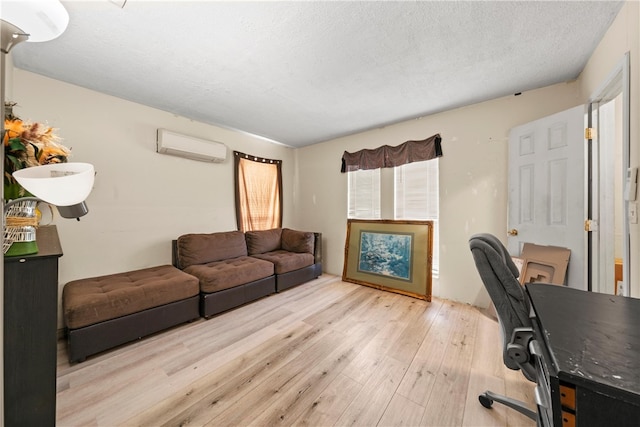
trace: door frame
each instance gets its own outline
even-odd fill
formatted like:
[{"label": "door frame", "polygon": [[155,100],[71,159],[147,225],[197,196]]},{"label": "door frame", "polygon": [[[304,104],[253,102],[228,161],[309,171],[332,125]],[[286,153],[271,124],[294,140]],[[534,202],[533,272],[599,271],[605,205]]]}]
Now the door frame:
[{"label": "door frame", "polygon": [[[599,87],[593,92],[588,101],[588,126],[593,128],[593,120],[594,108],[597,112],[598,105],[609,101],[622,94],[622,175],[622,182],[625,183],[626,171],[630,164],[630,54],[627,52]],[[593,218],[594,208],[600,202],[591,196],[599,188],[600,178],[598,160],[598,153],[594,151],[594,141],[589,138],[587,146],[588,154],[587,159],[587,215],[589,219]],[[599,265],[597,250],[601,238],[599,229],[597,226],[594,231],[588,233],[587,242],[587,261],[588,269],[587,274],[588,290],[592,291],[594,277],[598,277]],[[630,231],[628,209],[630,201],[624,200],[623,219],[623,291],[625,295],[629,295],[630,260]]]}]

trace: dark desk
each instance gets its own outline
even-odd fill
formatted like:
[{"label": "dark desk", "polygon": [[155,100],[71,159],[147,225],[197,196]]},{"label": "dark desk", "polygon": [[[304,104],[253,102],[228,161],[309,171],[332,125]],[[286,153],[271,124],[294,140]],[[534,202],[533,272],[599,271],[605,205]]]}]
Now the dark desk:
[{"label": "dark desk", "polygon": [[528,284],[526,288],[532,305],[532,314],[535,337],[541,354],[538,372],[538,392],[543,400],[548,399],[548,408],[538,407],[543,425],[566,426],[640,426],[640,299],[635,299],[577,290],[561,286],[537,284]]}]

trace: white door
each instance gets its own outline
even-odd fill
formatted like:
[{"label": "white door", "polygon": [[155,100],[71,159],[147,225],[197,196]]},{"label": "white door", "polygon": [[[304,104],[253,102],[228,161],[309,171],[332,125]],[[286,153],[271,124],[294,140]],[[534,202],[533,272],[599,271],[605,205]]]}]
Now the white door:
[{"label": "white door", "polygon": [[571,250],[566,280],[567,286],[587,290],[586,272],[587,236],[584,225],[586,217],[585,152],[585,106],[579,106],[511,129],[509,139],[509,177],[508,250],[513,255],[519,255],[524,242],[564,247]]}]

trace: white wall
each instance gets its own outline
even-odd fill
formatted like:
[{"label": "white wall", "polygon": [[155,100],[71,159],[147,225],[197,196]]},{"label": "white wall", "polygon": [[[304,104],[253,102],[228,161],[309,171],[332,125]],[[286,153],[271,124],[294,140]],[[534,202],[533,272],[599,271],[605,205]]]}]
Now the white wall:
[{"label": "white wall", "polygon": [[[65,145],[73,149],[70,161],[93,163],[97,173],[94,189],[87,200],[90,213],[79,221],[56,218],[56,222],[64,254],[60,260],[59,289],[70,280],[171,263],[171,240],[184,233],[236,230],[234,203],[232,150],[283,160],[284,226],[292,226],[294,212],[293,199],[294,153],[291,148],[265,141],[249,135],[196,122],[161,111],[24,71],[14,69],[11,100],[18,103],[13,112],[23,119],[47,123],[57,129]],[[205,139],[223,142],[229,147],[228,159],[222,164],[200,162],[155,153],[156,129],[160,127]]]},{"label": "white wall", "polygon": [[475,269],[468,245],[468,239],[473,233],[488,232],[506,239],[507,209],[507,163],[508,133],[510,128],[579,104],[578,85],[574,82],[544,88],[434,115],[300,149],[297,153],[299,174],[298,190],[296,196],[297,211],[306,228],[323,232],[325,242],[324,267],[326,272],[342,275],[347,216],[347,175],[339,173],[343,151],[356,151],[363,148],[374,148],[384,144],[395,145],[411,139],[423,139],[437,133],[441,133],[444,156],[439,160],[441,197],[440,204],[440,279],[434,286],[434,295],[482,306],[488,305],[489,300]]}]

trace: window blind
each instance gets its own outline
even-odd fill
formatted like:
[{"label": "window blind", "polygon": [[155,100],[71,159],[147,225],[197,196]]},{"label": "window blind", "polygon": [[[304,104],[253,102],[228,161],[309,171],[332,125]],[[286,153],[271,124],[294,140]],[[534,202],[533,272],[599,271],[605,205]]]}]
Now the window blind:
[{"label": "window blind", "polygon": [[419,220],[432,220],[434,225],[432,269],[435,276],[439,269],[439,234],[438,227],[439,201],[438,160],[425,161],[407,164],[394,168],[394,219]]},{"label": "window blind", "polygon": [[348,218],[359,219],[380,219],[381,215],[380,202],[380,169],[372,170],[359,170],[348,174]]}]

